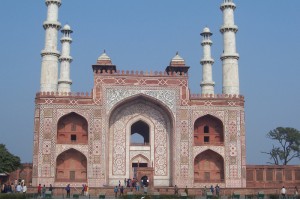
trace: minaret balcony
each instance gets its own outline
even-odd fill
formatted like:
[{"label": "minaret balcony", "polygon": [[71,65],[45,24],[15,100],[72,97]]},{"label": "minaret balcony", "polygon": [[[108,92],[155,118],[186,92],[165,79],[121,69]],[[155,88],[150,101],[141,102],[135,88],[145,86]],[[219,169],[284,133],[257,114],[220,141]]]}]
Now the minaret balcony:
[{"label": "minaret balcony", "polygon": [[236,6],[233,2],[224,2],[220,7],[220,8],[222,11],[229,8],[235,10]]},{"label": "minaret balcony", "polygon": [[45,49],[41,51],[41,56],[50,55],[57,56],[55,57],[60,57],[60,52],[56,50],[49,50]]},{"label": "minaret balcony", "polygon": [[222,33],[231,31],[235,33],[238,31],[238,26],[234,25],[224,25],[220,28],[220,32]]},{"label": "minaret balcony", "polygon": [[46,0],[45,4],[48,6],[50,4],[57,4],[59,8],[61,5],[61,0]]},{"label": "minaret balcony", "polygon": [[63,37],[59,40],[62,42],[67,42],[72,43],[72,38],[68,37]]},{"label": "minaret balcony", "polygon": [[59,57],[59,60],[60,62],[65,61],[72,62],[73,58],[70,56],[63,55]]},{"label": "minaret balcony", "polygon": [[221,60],[223,61],[225,59],[231,59],[229,58],[239,60],[239,54],[237,53],[230,53],[232,54],[223,53],[221,56]]},{"label": "minaret balcony", "polygon": [[46,31],[47,28],[56,28],[58,31],[61,27],[61,23],[57,21],[46,21],[43,23],[43,27]]},{"label": "minaret balcony", "polygon": [[208,64],[214,64],[214,60],[212,59],[202,59],[200,62],[201,65]]},{"label": "minaret balcony", "polygon": [[207,45],[212,45],[214,43],[210,40],[204,39],[206,40],[203,40],[201,44],[202,46]]}]

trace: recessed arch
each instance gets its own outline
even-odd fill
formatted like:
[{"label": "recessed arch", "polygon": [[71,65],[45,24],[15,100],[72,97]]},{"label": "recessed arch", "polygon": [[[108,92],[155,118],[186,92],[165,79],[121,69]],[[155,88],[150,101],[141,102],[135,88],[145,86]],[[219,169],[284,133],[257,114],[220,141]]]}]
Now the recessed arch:
[{"label": "recessed arch", "polygon": [[220,183],[224,182],[224,160],[222,156],[214,151],[208,149],[197,155],[194,160],[194,182],[197,183]]},{"label": "recessed arch", "polygon": [[86,182],[87,180],[87,159],[85,155],[78,151],[72,148],[63,152],[57,156],[56,161],[56,182]]},{"label": "recessed arch", "polygon": [[[158,101],[143,95],[137,95],[113,107],[113,109],[110,113],[108,126],[109,134],[109,151],[114,153],[108,155],[109,164],[108,162],[109,176],[109,184],[113,184],[115,179],[130,177],[131,175],[132,166],[131,159],[125,159],[130,158],[132,154],[135,154],[135,151],[140,151],[149,156],[150,160],[149,163],[149,167],[154,167],[154,174],[155,178],[154,185],[169,186],[171,183],[172,171],[170,168],[174,166],[171,162],[173,147],[171,144],[173,135],[173,117],[171,118],[173,114]],[[132,131],[132,125],[138,122],[146,123],[149,128],[149,145],[141,147],[130,146],[129,142]],[[158,142],[159,140],[163,142]]]},{"label": "recessed arch", "polygon": [[206,115],[201,117],[200,117],[195,121],[194,126],[194,143],[196,146],[199,145],[223,145],[224,141],[224,129],[222,121],[216,117],[211,115]]},{"label": "recessed arch", "polygon": [[[133,145],[149,145],[150,139],[150,128],[148,124],[142,120],[139,120],[137,121],[131,125],[131,131],[130,144]],[[139,138],[137,138],[137,136],[142,136]]]},{"label": "recessed arch", "polygon": [[69,113],[63,116],[58,120],[57,127],[57,144],[87,144],[88,142],[88,123],[86,119],[82,116],[74,112]]}]

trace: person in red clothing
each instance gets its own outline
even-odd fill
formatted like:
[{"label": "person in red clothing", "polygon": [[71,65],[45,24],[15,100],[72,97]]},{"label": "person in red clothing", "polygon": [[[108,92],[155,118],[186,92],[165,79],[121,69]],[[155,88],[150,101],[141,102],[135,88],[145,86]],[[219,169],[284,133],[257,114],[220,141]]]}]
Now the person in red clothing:
[{"label": "person in red clothing", "polygon": [[41,195],[42,187],[40,183],[38,186],[38,196],[41,197]]}]

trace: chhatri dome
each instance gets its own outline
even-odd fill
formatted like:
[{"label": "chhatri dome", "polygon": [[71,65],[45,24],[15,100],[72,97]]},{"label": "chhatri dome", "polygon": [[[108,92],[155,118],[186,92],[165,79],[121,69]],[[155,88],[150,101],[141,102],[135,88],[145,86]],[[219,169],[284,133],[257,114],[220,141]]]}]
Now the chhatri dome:
[{"label": "chhatri dome", "polygon": [[176,52],[176,54],[172,59],[170,63],[170,66],[185,66],[185,60],[180,56],[178,52]]},{"label": "chhatri dome", "polygon": [[99,56],[97,60],[97,64],[104,65],[112,65],[112,62],[109,56],[107,55],[105,49],[104,52]]}]

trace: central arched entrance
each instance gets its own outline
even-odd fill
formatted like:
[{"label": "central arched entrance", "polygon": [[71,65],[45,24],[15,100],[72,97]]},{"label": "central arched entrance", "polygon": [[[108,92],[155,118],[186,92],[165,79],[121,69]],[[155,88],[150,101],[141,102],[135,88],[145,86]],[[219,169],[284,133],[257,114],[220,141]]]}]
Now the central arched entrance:
[{"label": "central arched entrance", "polygon": [[[154,103],[155,100],[143,96],[139,96],[119,104],[111,113],[109,123],[109,152],[111,152],[109,155],[109,185],[115,185],[120,180],[128,179],[133,179],[135,175],[134,168],[138,167],[153,168],[154,186],[170,186],[171,182],[170,158],[171,154],[170,145],[172,133],[172,121],[168,110],[162,105],[158,101]],[[135,136],[139,137],[138,141],[133,140]],[[142,177],[137,177],[135,178],[139,179]]]}]

